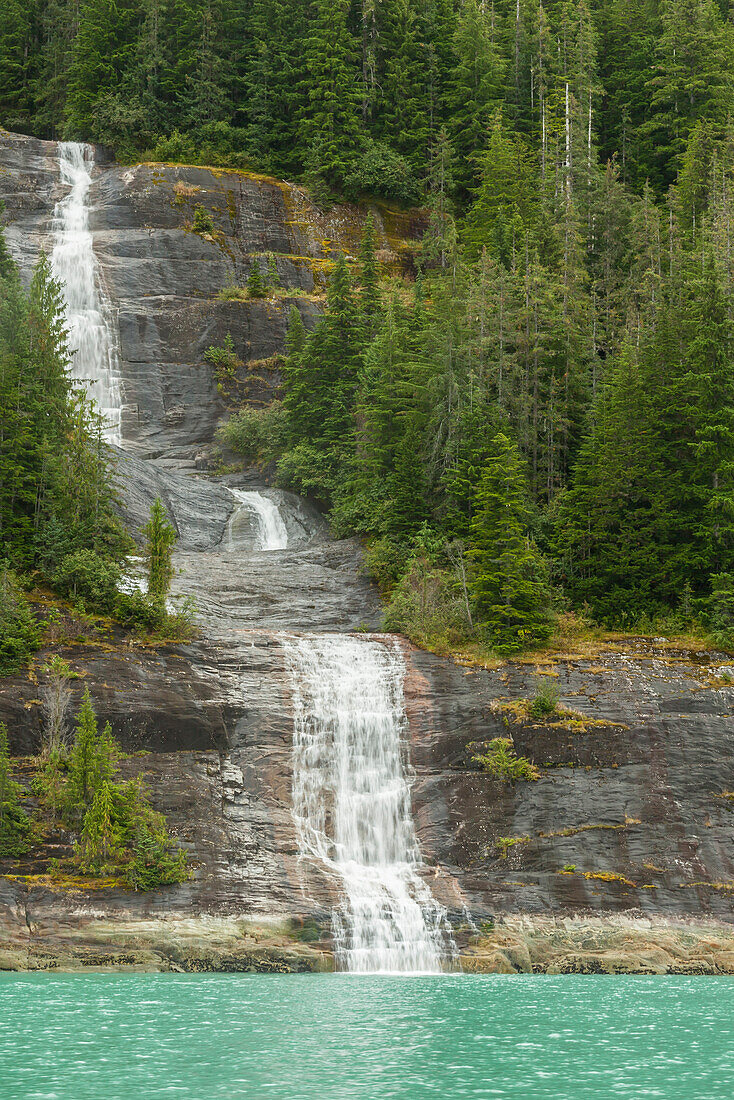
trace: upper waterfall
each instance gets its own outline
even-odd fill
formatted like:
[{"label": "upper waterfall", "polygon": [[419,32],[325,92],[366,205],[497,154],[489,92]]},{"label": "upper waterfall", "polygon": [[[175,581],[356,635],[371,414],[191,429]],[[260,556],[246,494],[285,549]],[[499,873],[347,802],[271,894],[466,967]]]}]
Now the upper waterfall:
[{"label": "upper waterfall", "polygon": [[258,491],[248,491],[237,489],[229,489],[237,502],[231,516],[227,527],[226,538],[228,549],[236,549],[238,531],[244,522],[249,529],[253,515],[257,525],[257,542],[256,549],[266,551],[287,549],[288,543],[288,530],[275,502]]},{"label": "upper waterfall", "polygon": [[102,290],[89,222],[88,196],[94,164],[94,149],[86,143],[62,142],[58,145],[60,180],[71,189],[55,206],[52,226],[54,241],[51,259],[53,276],[61,282],[66,303],[66,316],[72,360],[71,375],[82,383],[106,420],[105,439],[118,445],[121,441],[121,412],[120,375],[117,363],[117,351],[111,323],[111,310]]},{"label": "upper waterfall", "polygon": [[336,958],[342,969],[360,972],[439,972],[443,956],[454,947],[444,912],[419,874],[420,856],[412,815],[410,788],[403,759],[403,739],[406,723],[403,694],[404,667],[396,642],[342,635],[318,635],[287,640],[285,649],[293,680],[294,704],[294,753],[293,808],[301,854],[319,860],[336,878],[344,899],[333,912]]}]

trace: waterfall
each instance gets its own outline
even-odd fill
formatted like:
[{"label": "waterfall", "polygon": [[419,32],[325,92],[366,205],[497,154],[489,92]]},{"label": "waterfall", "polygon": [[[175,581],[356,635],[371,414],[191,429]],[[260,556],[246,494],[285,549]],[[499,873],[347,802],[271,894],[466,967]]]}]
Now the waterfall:
[{"label": "waterfall", "polygon": [[403,758],[406,721],[403,696],[404,663],[395,642],[345,635],[319,635],[287,639],[286,650],[295,695],[293,805],[300,855],[318,860],[335,877],[344,898],[333,913],[336,958],[339,968],[359,972],[438,972],[446,949],[453,946],[445,913],[419,874],[420,856],[412,817],[410,787]]},{"label": "waterfall", "polygon": [[88,197],[95,153],[91,146],[75,142],[60,142],[59,147],[59,165],[61,182],[71,188],[65,197],[56,204],[52,226],[54,239],[51,261],[53,276],[62,283],[66,304],[66,317],[72,361],[71,369],[72,377],[85,384],[87,392],[105,418],[106,424],[105,438],[110,442],[119,444],[121,440],[121,413],[120,382],[115,343],[112,335],[110,309],[102,291],[89,223]]},{"label": "waterfall", "polygon": [[255,515],[258,531],[258,544],[257,549],[267,551],[287,549],[288,541],[288,531],[278,508],[274,502],[257,491],[247,491],[236,489],[229,489],[237,503],[229,521],[226,534],[227,548],[231,550],[237,548],[237,536],[241,527],[250,528],[252,516]]}]

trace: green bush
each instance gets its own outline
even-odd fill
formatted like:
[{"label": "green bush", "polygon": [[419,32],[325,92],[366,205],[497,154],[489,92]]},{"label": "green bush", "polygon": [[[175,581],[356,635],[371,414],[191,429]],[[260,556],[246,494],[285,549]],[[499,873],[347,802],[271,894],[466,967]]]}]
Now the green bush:
[{"label": "green bush", "polygon": [[79,832],[75,845],[74,866],[85,875],[118,877],[133,889],[148,889],[186,880],[189,876],[185,853],[176,847],[168,832],[164,817],[151,808],[148,788],[140,777],[129,781],[120,780],[118,764],[121,752],[108,723],[100,733],[90,694],[86,688],[78,716],[73,746],[67,760],[53,759],[41,770],[34,784],[34,791],[49,808],[59,815],[66,826]]},{"label": "green bush", "polygon": [[206,165],[236,168],[248,168],[249,159],[244,152],[245,134],[243,130],[221,121],[204,124],[184,134],[175,128],[170,135],[158,137],[145,153],[142,159],[172,163],[195,165]]},{"label": "green bush", "polygon": [[266,279],[262,273],[259,258],[254,258],[248,277],[246,285],[249,298],[261,298],[265,297],[270,289]]},{"label": "green bush", "polygon": [[237,355],[231,334],[227,333],[223,346],[211,346],[204,352],[204,360],[214,367],[216,377],[219,384],[235,379],[238,372],[244,365],[242,359]]},{"label": "green bush", "polygon": [[398,542],[388,536],[383,536],[374,540],[369,546],[365,554],[365,560],[369,573],[383,590],[390,590],[405,572],[406,566],[409,559],[409,550],[404,542]]},{"label": "green bush", "polygon": [[281,401],[273,401],[269,406],[260,409],[248,407],[242,408],[217,430],[217,440],[250,462],[265,466],[276,460],[285,448],[288,436],[288,424],[286,412]]},{"label": "green bush", "polygon": [[5,675],[16,671],[40,645],[41,631],[30,607],[18,577],[6,564],[0,562],[0,675]]},{"label": "green bush", "polygon": [[496,738],[484,744],[474,742],[467,747],[473,753],[472,762],[478,765],[481,769],[495,778],[511,782],[522,781],[538,781],[540,774],[538,770],[527,758],[517,756],[512,739],[508,738]]},{"label": "green bush", "polygon": [[4,724],[0,723],[0,859],[15,858],[25,853],[29,846],[31,822],[19,803],[23,790],[19,784],[12,780],[10,772],[10,762],[7,729]]},{"label": "green bush", "polygon": [[715,644],[727,649],[734,648],[734,573],[720,573],[712,575],[711,580],[712,593],[708,601],[709,620]]},{"label": "green bush", "polygon": [[154,632],[159,630],[163,627],[166,617],[166,609],[160,602],[152,598],[148,594],[138,590],[134,590],[130,592],[118,593],[115,606],[115,617],[122,625],[134,629],[141,629],[147,632]]},{"label": "green bush", "polygon": [[287,451],[278,460],[277,473],[279,483],[302,495],[310,495],[321,501],[329,501],[333,484],[333,476],[329,461],[329,456],[308,443],[300,443]]},{"label": "green bush", "polygon": [[118,595],[118,588],[121,578],[121,569],[115,561],[102,557],[93,550],[79,550],[63,558],[53,577],[54,586],[63,594],[80,601],[93,610],[103,613],[109,613],[114,610]]},{"label": "green bush", "polygon": [[192,225],[193,232],[200,234],[211,234],[215,232],[215,225],[211,215],[200,203],[195,207]]},{"label": "green bush", "polygon": [[555,684],[545,679],[536,681],[537,687],[536,693],[529,703],[528,712],[532,717],[541,718],[555,713],[558,709],[559,697],[559,692]]},{"label": "green bush", "polygon": [[421,188],[407,160],[387,144],[369,139],[353,170],[348,174],[344,182],[344,192],[350,198],[356,198],[364,193],[396,200],[400,204],[413,205],[421,201],[422,195]]}]

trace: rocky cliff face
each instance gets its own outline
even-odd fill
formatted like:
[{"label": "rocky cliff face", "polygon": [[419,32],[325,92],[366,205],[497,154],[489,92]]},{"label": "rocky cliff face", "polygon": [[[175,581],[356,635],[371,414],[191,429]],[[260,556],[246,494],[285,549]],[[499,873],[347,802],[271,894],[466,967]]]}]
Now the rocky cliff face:
[{"label": "rocky cliff face", "polygon": [[[333,252],[356,254],[365,211],[346,205],[322,212],[296,185],[244,172],[161,164],[115,165],[97,148],[90,201],[90,222],[103,284],[113,307],[122,376],[123,435],[127,449],[141,455],[188,459],[211,440],[215,425],[224,410],[212,370],[202,357],[208,346],[221,344],[228,332],[243,363],[242,387],[255,401],[269,398],[278,380],[276,356],[282,353],[290,308],[295,304],[308,324],[313,323]],[[54,205],[64,193],[60,184],[56,144],[0,131],[0,198],[6,206],[7,239],[27,278],[41,248],[48,246]],[[412,266],[412,240],[422,229],[421,219],[377,205],[373,209],[382,261],[398,271]],[[286,298],[248,301],[223,301],[216,296],[228,286],[243,286],[256,259],[265,266],[265,255],[273,255]],[[204,228],[195,232],[197,207],[205,214]]]},{"label": "rocky cliff face", "polygon": [[[244,282],[253,255],[273,251],[284,283],[307,318],[331,242],[353,247],[354,212],[319,213],[295,187],[247,175],[173,166],[115,167],[98,159],[92,218],[103,278],[119,323],[126,451],[117,454],[123,513],[133,531],[141,527],[153,498],[160,495],[179,533],[176,588],[197,598],[202,634],[193,644],[144,648],[114,635],[60,647],[131,755],[124,769],[145,774],[195,866],[192,882],[142,895],[54,882],[45,861],[6,868],[0,880],[0,967],[88,966],[205,969],[324,969],[332,965],[328,918],[337,887],[321,869],[300,859],[291,809],[293,688],[283,645],[289,633],[380,629],[380,601],[362,571],[358,545],[330,540],[319,513],[290,494],[273,492],[288,526],[288,550],[253,555],[246,530],[232,539],[233,487],[248,488],[245,475],[214,479],[190,476],[190,458],[209,441],[221,405],[202,351],[230,331],[245,358],[261,360],[282,350],[285,302],[223,302],[215,295],[227,281]],[[512,661],[491,670],[468,668],[403,644],[415,821],[430,889],[447,906],[467,968],[734,972],[732,812],[734,805],[734,671],[722,656],[671,651],[662,641],[545,658],[542,666]],[[27,271],[47,237],[58,185],[53,145],[5,134],[0,137],[0,192],[8,205],[10,245]],[[18,755],[37,750],[41,726],[38,675],[34,672],[0,681],[0,711]],[[467,745],[508,735],[541,771],[537,783],[503,784],[475,769]],[[517,702],[534,694],[538,675],[552,678],[568,713],[533,721]],[[209,211],[216,229],[204,237],[190,229],[196,204]],[[403,263],[393,224],[383,240],[389,262]],[[63,852],[68,837],[51,838],[48,854]]]}]

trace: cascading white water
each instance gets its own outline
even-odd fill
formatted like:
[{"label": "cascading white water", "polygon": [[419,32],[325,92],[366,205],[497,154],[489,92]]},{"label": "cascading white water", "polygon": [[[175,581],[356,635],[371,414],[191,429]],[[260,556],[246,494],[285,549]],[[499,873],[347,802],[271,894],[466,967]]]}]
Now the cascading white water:
[{"label": "cascading white water", "polygon": [[88,195],[94,163],[94,150],[90,145],[74,142],[61,142],[58,147],[60,176],[62,183],[71,189],[55,207],[52,227],[54,236],[51,264],[53,275],[63,284],[70,349],[72,353],[71,373],[74,378],[84,383],[89,394],[106,420],[105,438],[110,442],[119,444],[121,440],[121,411],[120,382],[115,343],[112,334],[109,306],[102,291],[89,223]]},{"label": "cascading white water", "polygon": [[258,549],[266,551],[286,549],[288,544],[288,531],[278,508],[275,502],[256,491],[248,491],[236,489],[229,489],[237,502],[228,524],[226,537],[227,548],[231,550],[237,547],[237,534],[241,527],[249,528],[254,514],[258,530]]},{"label": "cascading white water", "polygon": [[295,716],[293,804],[300,854],[317,860],[335,876],[344,898],[332,916],[338,967],[355,972],[439,972],[443,957],[454,947],[445,913],[419,874],[420,856],[411,811],[410,787],[403,758],[403,736],[406,726],[403,692],[404,666],[395,642],[345,635],[316,635],[287,639],[286,651],[293,682]]}]

